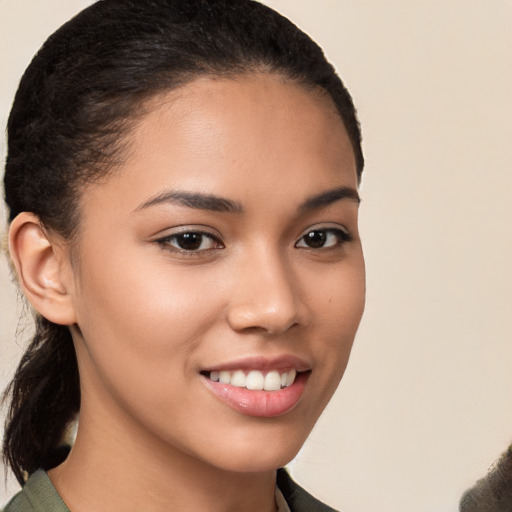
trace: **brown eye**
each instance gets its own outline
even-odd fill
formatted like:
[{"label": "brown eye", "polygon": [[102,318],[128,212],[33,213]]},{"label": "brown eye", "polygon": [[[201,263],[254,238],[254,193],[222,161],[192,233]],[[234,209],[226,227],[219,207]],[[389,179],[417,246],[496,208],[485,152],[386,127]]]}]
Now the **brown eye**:
[{"label": "brown eye", "polygon": [[341,229],[333,228],[327,229],[315,229],[308,232],[298,240],[295,246],[302,248],[318,249],[329,248],[333,248],[351,240],[351,236],[346,232]]},{"label": "brown eye", "polygon": [[204,235],[200,233],[185,233],[180,235],[175,236],[175,242],[177,246],[181,249],[191,251],[195,251],[201,248],[203,241]]},{"label": "brown eye", "polygon": [[220,240],[209,233],[194,231],[189,231],[170,235],[157,241],[161,245],[166,247],[172,250],[176,250],[184,252],[199,252],[214,249],[218,249],[224,247]]},{"label": "brown eye", "polygon": [[325,231],[314,230],[308,233],[303,237],[305,243],[308,247],[315,248],[322,248],[325,244],[327,239],[327,235]]}]

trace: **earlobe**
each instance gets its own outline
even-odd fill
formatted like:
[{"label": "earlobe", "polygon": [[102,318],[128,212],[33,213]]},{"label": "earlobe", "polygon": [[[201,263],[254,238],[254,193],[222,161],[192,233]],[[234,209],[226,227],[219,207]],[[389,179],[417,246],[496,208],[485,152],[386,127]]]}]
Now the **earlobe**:
[{"label": "earlobe", "polygon": [[65,278],[70,276],[65,271],[70,269],[66,250],[48,235],[37,216],[31,213],[23,212],[12,221],[9,231],[9,250],[18,275],[19,281],[24,293],[33,307],[43,316],[53,323],[64,325],[71,325],[77,322],[71,296],[68,289],[69,284]]}]

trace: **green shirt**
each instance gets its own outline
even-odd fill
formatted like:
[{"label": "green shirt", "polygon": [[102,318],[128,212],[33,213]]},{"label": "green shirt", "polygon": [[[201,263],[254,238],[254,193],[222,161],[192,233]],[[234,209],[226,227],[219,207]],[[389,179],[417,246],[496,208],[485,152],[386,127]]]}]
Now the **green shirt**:
[{"label": "green shirt", "polygon": [[[1,512],[70,512],[55,488],[47,474],[44,470],[40,469],[33,473],[30,477],[19,493],[15,495]],[[335,510],[322,503],[308,493],[293,481],[285,469],[279,469],[277,475],[277,484],[292,512],[336,512]]]},{"label": "green shirt", "polygon": [[13,497],[3,510],[2,512],[70,512],[53,485],[45,470],[40,469],[31,475],[21,491]]}]

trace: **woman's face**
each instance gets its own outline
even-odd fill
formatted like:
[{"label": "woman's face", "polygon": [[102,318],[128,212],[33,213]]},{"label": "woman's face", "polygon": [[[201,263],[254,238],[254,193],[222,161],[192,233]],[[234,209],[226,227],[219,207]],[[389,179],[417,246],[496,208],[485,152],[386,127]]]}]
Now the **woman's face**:
[{"label": "woman's face", "polygon": [[358,232],[358,204],[355,162],[349,139],[332,102],[325,96],[274,75],[257,74],[233,79],[199,79],[181,89],[153,100],[152,108],[131,133],[125,163],[105,181],[84,191],[81,204],[81,231],[71,293],[78,323],[73,329],[81,375],[83,424],[101,418],[100,428],[113,429],[120,438],[136,431],[139,446],[151,445],[172,456],[179,454],[230,471],[266,471],[283,465],[296,454],[334,392],[344,372],[364,305],[365,286],[363,257]]}]

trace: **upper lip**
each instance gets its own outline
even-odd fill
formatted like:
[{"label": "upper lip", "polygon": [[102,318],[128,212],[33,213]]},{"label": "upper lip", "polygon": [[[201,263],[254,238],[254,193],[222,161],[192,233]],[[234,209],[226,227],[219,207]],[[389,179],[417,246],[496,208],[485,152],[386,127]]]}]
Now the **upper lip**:
[{"label": "upper lip", "polygon": [[233,360],[223,363],[218,364],[202,369],[202,371],[215,371],[248,370],[281,370],[294,369],[298,371],[307,371],[311,369],[311,365],[305,360],[293,355],[286,354],[277,357],[251,356]]}]

